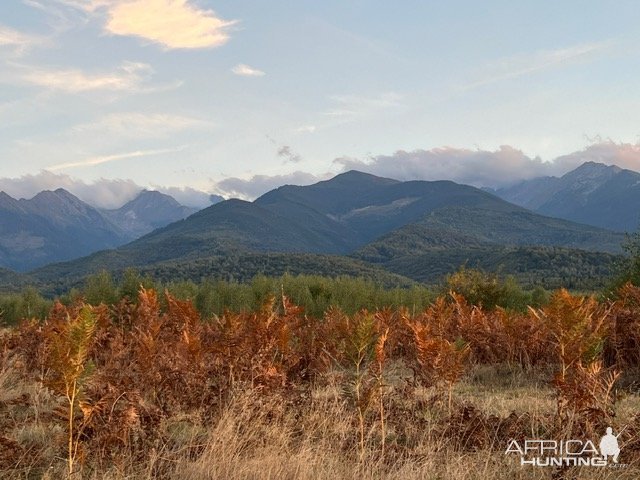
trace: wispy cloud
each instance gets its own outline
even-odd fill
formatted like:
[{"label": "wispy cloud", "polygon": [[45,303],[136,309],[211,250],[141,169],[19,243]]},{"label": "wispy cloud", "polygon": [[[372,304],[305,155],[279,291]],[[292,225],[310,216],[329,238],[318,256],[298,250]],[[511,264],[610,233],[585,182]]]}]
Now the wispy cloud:
[{"label": "wispy cloud", "polygon": [[84,135],[88,133],[112,136],[129,139],[152,138],[162,137],[181,131],[214,128],[213,122],[181,115],[158,113],[148,114],[136,112],[121,112],[107,115],[93,122],[76,125],[70,132]]},{"label": "wispy cloud", "polygon": [[69,169],[89,167],[122,160],[159,155],[178,152],[185,149],[185,146],[184,146],[174,148],[150,150],[142,150],[112,155],[91,157],[79,161],[62,163],[48,167],[47,170],[52,171],[57,171]]},{"label": "wispy cloud", "polygon": [[477,74],[478,78],[463,86],[461,90],[468,90],[494,83],[528,75],[545,70],[555,68],[582,61],[586,61],[594,58],[614,44],[611,40],[597,42],[585,43],[563,48],[548,50],[543,50],[506,57],[490,63]]},{"label": "wispy cloud", "polygon": [[402,106],[402,96],[395,92],[386,92],[376,96],[346,95],[333,95],[328,98],[335,106],[322,113],[326,116],[345,119],[352,119],[356,117],[363,116],[381,110],[398,107]]},{"label": "wispy cloud", "polygon": [[23,54],[27,51],[35,47],[47,44],[48,40],[44,37],[37,35],[30,34],[16,30],[10,27],[0,24],[0,51],[8,51],[15,56],[19,56]]},{"label": "wispy cloud", "polygon": [[305,125],[298,127],[293,130],[297,133],[312,133],[316,132],[317,128],[316,125]]},{"label": "wispy cloud", "polygon": [[41,67],[26,65],[12,65],[13,69],[5,74],[4,79],[6,83],[27,84],[70,93],[104,90],[109,91],[137,91],[142,89],[144,84],[153,76],[153,68],[148,64],[132,62],[125,62],[113,71],[94,73],[75,68],[69,69],[49,67]]},{"label": "wispy cloud", "polygon": [[[88,20],[87,12],[76,7],[69,9],[70,5],[61,0],[21,0],[23,4],[40,11],[46,15],[45,21],[51,29],[52,37],[72,29],[79,24],[86,24]],[[86,6],[92,3],[88,0],[81,0]],[[79,8],[81,2],[77,2]]]},{"label": "wispy cloud", "polygon": [[244,64],[239,64],[235,66],[230,70],[236,75],[250,77],[260,77],[265,75],[265,72],[254,68],[248,65]]},{"label": "wispy cloud", "polygon": [[104,7],[108,6],[116,2],[113,0],[53,0],[55,3],[69,7],[89,13],[94,12],[98,9]]}]

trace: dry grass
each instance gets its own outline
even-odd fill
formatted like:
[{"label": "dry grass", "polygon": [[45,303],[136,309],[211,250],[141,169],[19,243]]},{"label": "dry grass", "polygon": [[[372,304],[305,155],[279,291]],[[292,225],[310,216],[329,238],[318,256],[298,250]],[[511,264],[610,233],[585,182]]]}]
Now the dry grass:
[{"label": "dry grass", "polygon": [[[640,313],[640,291],[626,287],[627,303],[602,305],[559,291],[548,308],[528,315],[478,309],[457,296],[439,300],[422,314],[410,315],[404,310],[360,313],[351,317],[332,309],[321,319],[310,319],[286,298],[271,300],[258,312],[228,315],[202,320],[191,304],[167,296],[164,311],[154,292],[142,290],[138,302],[98,307],[55,305],[46,323],[26,322],[19,329],[0,332],[0,478],[17,479],[321,479],[571,479],[640,478],[640,398],[637,378]],[[623,468],[538,468],[520,465],[518,457],[504,454],[510,439],[588,439],[596,442],[609,424],[620,434]],[[90,312],[96,323],[89,335],[72,329],[81,312]],[[559,326],[551,323],[565,314],[574,319]],[[69,438],[74,442],[73,463],[69,461]],[[614,359],[606,368],[604,358]]]},{"label": "dry grass", "polygon": [[[494,444],[466,449],[455,446],[444,428],[449,421],[446,395],[434,388],[418,390],[411,399],[401,395],[399,386],[389,390],[385,397],[389,411],[386,456],[380,459],[380,440],[374,417],[367,432],[365,456],[362,463],[354,428],[354,413],[345,400],[339,386],[340,372],[330,372],[322,383],[298,399],[282,393],[265,394],[258,389],[238,388],[213,423],[208,424],[198,412],[177,414],[163,419],[158,426],[159,439],[143,458],[134,450],[121,452],[106,469],[94,470],[90,467],[91,459],[85,459],[87,467],[73,478],[125,480],[163,478],[176,480],[343,479],[479,479],[548,479],[555,470],[520,466],[516,458],[504,455],[505,439],[496,439]],[[531,431],[533,439],[554,413],[553,389],[545,385],[546,371],[525,371],[513,366],[498,365],[473,367],[456,387],[454,397],[457,408],[473,404],[481,411],[504,418],[512,412],[528,415],[524,429]],[[44,396],[37,382],[25,383],[8,369],[0,374],[4,402],[11,404],[9,429],[5,435],[16,442],[24,452],[12,469],[0,470],[0,478],[66,478],[65,457],[51,440],[65,435],[62,428],[47,421],[55,412],[56,402],[40,401],[38,407],[11,403],[11,399]],[[622,469],[599,469],[583,467],[566,472],[567,476],[553,478],[603,479],[637,479],[640,475],[640,466],[634,463]],[[617,426],[631,421],[640,404],[640,396],[633,394],[623,399],[618,406]],[[400,383],[396,375],[391,383]]]},{"label": "dry grass", "polygon": [[462,398],[475,405],[484,412],[499,416],[506,416],[513,412],[520,414],[528,412],[533,416],[550,415],[554,413],[556,406],[555,392],[548,380],[552,376],[543,370],[533,371],[526,371],[517,366],[501,364],[503,365],[480,365],[473,368],[468,374],[464,381],[459,383],[454,390],[458,398]]}]

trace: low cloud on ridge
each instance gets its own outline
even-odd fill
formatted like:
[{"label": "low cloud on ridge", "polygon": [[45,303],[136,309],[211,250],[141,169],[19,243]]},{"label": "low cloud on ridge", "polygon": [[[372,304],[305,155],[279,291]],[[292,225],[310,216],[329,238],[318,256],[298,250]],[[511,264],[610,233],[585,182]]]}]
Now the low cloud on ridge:
[{"label": "low cloud on ridge", "polygon": [[244,179],[235,177],[230,177],[216,183],[215,188],[216,192],[225,197],[239,198],[248,200],[252,200],[269,191],[284,185],[307,185],[315,183],[321,180],[329,178],[332,174],[327,174],[319,176],[310,173],[299,171],[288,174],[276,175],[271,176],[265,175],[255,175],[248,179]]},{"label": "low cloud on ridge", "polygon": [[[404,180],[448,180],[476,186],[497,188],[512,185],[523,180],[549,175],[560,176],[588,161],[614,165],[640,172],[640,144],[618,143],[609,140],[594,143],[579,151],[561,156],[550,162],[543,161],[538,157],[529,157],[521,151],[510,146],[502,146],[494,151],[462,149],[445,147],[427,150],[399,151],[391,155],[382,155],[361,159],[344,157],[333,160],[340,173],[354,169],[380,176]],[[42,190],[66,189],[87,203],[100,208],[117,208],[135,197],[144,188],[131,180],[113,179],[100,179],[93,182],[86,182],[64,174],[42,171],[37,174],[13,178],[0,178],[0,189],[15,198],[30,198]],[[266,175],[257,174],[247,178],[229,177],[216,182],[208,193],[188,187],[177,187],[154,185],[149,187],[172,196],[183,205],[202,208],[211,204],[210,194],[214,193],[228,198],[232,197],[252,200],[269,191],[284,185],[308,185],[331,178],[335,173],[312,174],[301,170],[286,174]]]},{"label": "low cloud on ridge", "polygon": [[[561,156],[552,161],[544,161],[539,157],[530,157],[514,147],[505,145],[493,151],[442,147],[428,150],[398,151],[391,155],[380,155],[362,159],[343,157],[334,160],[334,166],[338,166],[339,173],[351,170],[357,170],[376,175],[401,180],[449,180],[478,187],[500,188],[512,185],[521,181],[543,176],[561,176],[588,161],[603,163],[633,170],[640,171],[640,144],[618,143],[609,140],[598,142],[570,154]],[[289,174],[269,176],[265,175],[255,175],[248,179],[229,177],[217,183],[215,189],[224,196],[254,199],[270,190],[286,184],[307,185],[332,177],[331,173],[316,175],[305,172],[297,171]]]},{"label": "low cloud on ridge", "polygon": [[544,161],[539,157],[530,157],[514,147],[504,145],[494,151],[464,149],[449,147],[444,147],[427,150],[398,151],[391,155],[381,155],[363,159],[357,159],[346,157],[336,159],[334,163],[340,166],[342,171],[358,170],[380,176],[404,180],[450,180],[479,187],[497,188],[512,185],[521,181],[543,176],[560,176],[588,161],[592,161],[640,171],[640,145],[607,141],[593,144],[580,151],[558,157],[552,161]]},{"label": "low cloud on ridge", "polygon": [[[118,208],[136,197],[145,187],[136,184],[133,180],[113,179],[100,179],[93,182],[88,182],[63,174],[58,174],[47,171],[41,171],[40,173],[27,175],[15,178],[0,178],[0,190],[15,198],[31,198],[41,191],[63,188],[87,203],[97,208],[112,209]],[[167,187],[154,185],[150,188],[172,196],[180,203],[187,206],[202,208],[211,204],[210,194],[188,187]]]}]

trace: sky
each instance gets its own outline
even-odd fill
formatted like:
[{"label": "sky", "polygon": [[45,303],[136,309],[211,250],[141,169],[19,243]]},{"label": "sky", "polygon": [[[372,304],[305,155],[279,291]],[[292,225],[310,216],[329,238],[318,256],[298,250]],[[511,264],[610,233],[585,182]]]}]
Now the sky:
[{"label": "sky", "polygon": [[637,1],[437,1],[309,0],[287,1],[201,0],[5,0],[0,3],[0,188],[15,197],[30,197],[40,189],[64,187],[95,205],[113,209],[132,198],[143,187],[172,193],[181,203],[204,206],[210,193],[251,199],[284,183],[309,184],[352,168],[399,179],[449,179],[478,186],[499,187],[542,175],[560,175],[588,159],[640,170],[640,31]]}]

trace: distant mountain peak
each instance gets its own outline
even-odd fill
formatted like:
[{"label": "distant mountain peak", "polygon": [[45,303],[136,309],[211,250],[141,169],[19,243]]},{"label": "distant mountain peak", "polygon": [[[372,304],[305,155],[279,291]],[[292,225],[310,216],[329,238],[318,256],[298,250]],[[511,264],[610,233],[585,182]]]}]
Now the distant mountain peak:
[{"label": "distant mountain peak", "polygon": [[506,200],[543,214],[618,231],[635,231],[638,227],[637,211],[640,204],[640,173],[617,166],[594,161],[588,161],[560,177],[539,178],[526,181],[507,189],[498,189],[497,194]]},{"label": "distant mountain peak", "polygon": [[44,190],[35,195],[34,198],[40,197],[45,198],[54,198],[52,197],[61,198],[71,198],[76,199],[76,197],[64,188],[58,188],[54,190]]},{"label": "distant mountain peak", "polygon": [[622,171],[623,169],[615,165],[607,165],[603,163],[592,161],[587,161],[575,169],[564,175],[575,175],[573,176],[582,175],[588,175],[590,176],[606,174],[610,175],[614,175]]},{"label": "distant mountain peak", "polygon": [[368,173],[353,169],[352,169],[345,172],[338,174],[332,178],[334,179],[343,178],[354,177],[358,177],[373,178],[371,177],[379,178],[378,176]]},{"label": "distant mountain peak", "polygon": [[30,199],[13,200],[7,195],[0,194],[0,241],[5,249],[4,265],[19,270],[24,270],[42,265],[54,261],[66,260],[107,248],[115,247],[124,243],[124,239],[119,231],[97,210],[64,189],[42,191]]},{"label": "distant mountain peak", "polygon": [[160,192],[156,190],[154,190],[142,189],[136,198],[170,198],[175,201],[171,196]]},{"label": "distant mountain peak", "polygon": [[20,209],[20,202],[3,191],[0,191],[0,208],[9,209],[7,208],[16,209]]},{"label": "distant mountain peak", "polygon": [[561,177],[561,184],[565,188],[585,198],[623,170],[616,166],[611,166],[601,163],[590,161],[582,164],[582,165]]},{"label": "distant mountain peak", "polygon": [[4,191],[0,191],[0,200],[6,200],[8,201],[9,199],[15,201],[15,199],[9,195]]},{"label": "distant mountain peak", "polygon": [[55,198],[58,196],[55,191],[49,190],[44,190],[39,192],[31,199],[33,200],[40,199],[44,199]]},{"label": "distant mountain peak", "polygon": [[210,194],[209,197],[209,199],[212,205],[218,203],[219,203],[225,200],[225,198],[219,195],[215,194]]},{"label": "distant mountain peak", "polygon": [[579,167],[577,168],[586,167],[595,167],[605,169],[623,170],[618,166],[613,164],[611,165],[606,164],[602,162],[598,162],[590,160],[585,162]]},{"label": "distant mountain peak", "polygon": [[171,223],[184,219],[197,211],[197,209],[190,208],[182,205],[171,196],[158,191],[144,189],[134,198],[118,209],[114,210],[104,210],[103,213],[116,225],[132,239],[137,238],[148,233],[157,228],[163,227]]},{"label": "distant mountain peak", "polygon": [[93,208],[68,191],[62,188],[59,188],[53,191],[45,190],[40,192],[30,200],[21,200],[21,202],[29,202],[36,206],[41,205],[49,208],[55,205],[59,208],[64,207],[85,212],[89,210],[93,210]]},{"label": "distant mountain peak", "polygon": [[126,210],[142,208],[150,208],[169,207],[178,208],[182,207],[178,201],[170,195],[159,192],[156,190],[148,190],[144,189],[136,197],[120,207],[120,210]]},{"label": "distant mountain peak", "polygon": [[368,173],[352,169],[343,173],[341,173],[326,181],[328,182],[337,183],[341,183],[345,181],[362,181],[380,183],[398,183],[399,181],[393,179],[382,177]]},{"label": "distant mountain peak", "polygon": [[138,195],[138,197],[171,197],[156,190],[154,190],[142,189]]}]

